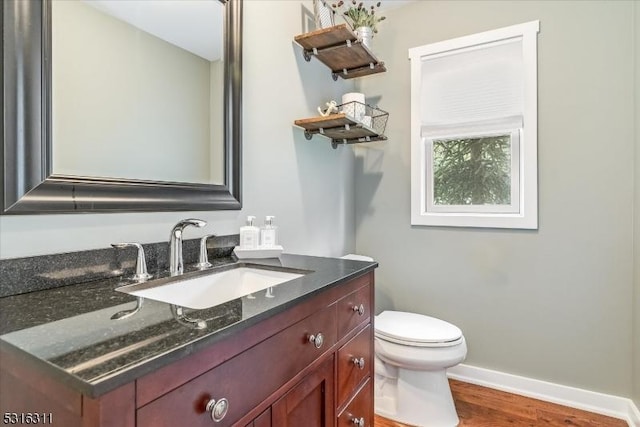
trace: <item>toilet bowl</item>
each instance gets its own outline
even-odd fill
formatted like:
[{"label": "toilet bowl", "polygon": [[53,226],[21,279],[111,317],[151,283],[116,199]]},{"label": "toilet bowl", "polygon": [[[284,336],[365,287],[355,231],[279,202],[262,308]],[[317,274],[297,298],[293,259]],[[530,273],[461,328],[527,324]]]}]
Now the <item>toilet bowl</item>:
[{"label": "toilet bowl", "polygon": [[378,415],[400,422],[417,426],[434,427],[456,427],[459,423],[445,370],[460,363],[465,359],[467,352],[466,342],[460,329],[449,323],[435,318],[413,313],[385,311],[375,317],[375,411]]}]

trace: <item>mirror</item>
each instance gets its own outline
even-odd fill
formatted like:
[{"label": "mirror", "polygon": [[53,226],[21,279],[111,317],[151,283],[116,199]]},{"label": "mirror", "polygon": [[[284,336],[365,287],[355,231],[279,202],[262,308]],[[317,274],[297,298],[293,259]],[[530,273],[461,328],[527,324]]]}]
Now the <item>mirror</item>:
[{"label": "mirror", "polygon": [[211,184],[224,184],[223,113],[223,3],[216,0],[82,0],[78,1],[52,0],[52,52],[51,56],[52,76],[52,167],[55,174]]},{"label": "mirror", "polygon": [[[157,2],[164,8],[175,2],[136,1],[116,2],[136,9],[129,19],[122,10],[106,10],[109,2],[101,0],[77,2],[28,2],[13,0],[3,2],[2,12],[3,32],[4,133],[2,156],[4,182],[2,186],[3,214],[241,209],[241,0],[227,0],[218,4],[218,0],[180,1],[176,3],[219,7],[224,26],[222,41],[222,60],[212,60],[198,47],[185,47],[162,32],[173,24],[156,16],[162,25],[134,22],[141,17],[148,18],[157,12],[141,8]],[[80,54],[67,46],[89,38],[90,49]],[[100,21],[105,27],[117,27],[120,33],[106,37],[95,29]],[[60,25],[68,19],[93,32],[80,35],[69,25]],[[168,11],[173,18],[180,17],[177,11]],[[177,62],[176,57],[187,58],[190,62]],[[208,27],[219,30],[222,22]],[[114,76],[121,78],[115,82],[106,80]],[[159,153],[167,154],[164,158],[151,156]],[[116,86],[127,89],[117,93]],[[167,64],[158,61],[173,58]],[[114,67],[124,63],[128,68]]]}]

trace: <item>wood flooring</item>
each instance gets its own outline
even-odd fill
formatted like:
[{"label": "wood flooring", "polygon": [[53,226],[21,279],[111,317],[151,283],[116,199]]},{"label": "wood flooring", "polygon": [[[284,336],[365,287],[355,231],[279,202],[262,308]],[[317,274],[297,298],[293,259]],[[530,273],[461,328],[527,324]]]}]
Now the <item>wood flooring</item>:
[{"label": "wood flooring", "polygon": [[[504,426],[523,427],[551,426],[596,427],[628,427],[627,423],[622,420],[538,400],[450,379],[451,388],[460,421],[460,426],[471,427],[500,427]],[[413,427],[376,416],[373,427]]]}]

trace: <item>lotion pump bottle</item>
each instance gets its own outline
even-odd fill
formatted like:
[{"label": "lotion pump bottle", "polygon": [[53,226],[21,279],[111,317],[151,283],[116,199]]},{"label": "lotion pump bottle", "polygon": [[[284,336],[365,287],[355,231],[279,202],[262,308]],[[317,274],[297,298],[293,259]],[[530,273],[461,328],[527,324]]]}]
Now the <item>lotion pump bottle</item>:
[{"label": "lotion pump bottle", "polygon": [[277,227],[273,225],[274,216],[266,216],[265,221],[265,225],[261,228],[260,232],[261,244],[263,248],[272,248],[277,245]]},{"label": "lotion pump bottle", "polygon": [[258,227],[254,226],[253,223],[255,219],[255,216],[248,216],[247,219],[246,225],[240,228],[240,244],[241,248],[246,249],[257,249],[259,244],[259,231]]}]

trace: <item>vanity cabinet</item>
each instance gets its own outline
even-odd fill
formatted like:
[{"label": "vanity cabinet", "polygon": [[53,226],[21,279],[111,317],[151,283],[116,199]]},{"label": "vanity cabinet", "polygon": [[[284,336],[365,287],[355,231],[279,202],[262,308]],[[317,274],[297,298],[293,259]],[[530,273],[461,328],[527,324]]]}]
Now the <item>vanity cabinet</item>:
[{"label": "vanity cabinet", "polygon": [[[371,314],[374,300],[374,272],[369,272],[347,282],[321,291],[316,295],[291,306],[283,311],[236,332],[203,349],[94,399],[73,390],[43,372],[32,371],[25,360],[3,351],[0,368],[3,378],[12,378],[15,386],[10,397],[2,396],[2,411],[41,411],[45,408],[53,408],[53,424],[66,427],[81,426],[105,427],[220,426],[260,427],[279,426],[373,426],[373,318]],[[30,373],[25,377],[12,377],[24,371]]]}]

